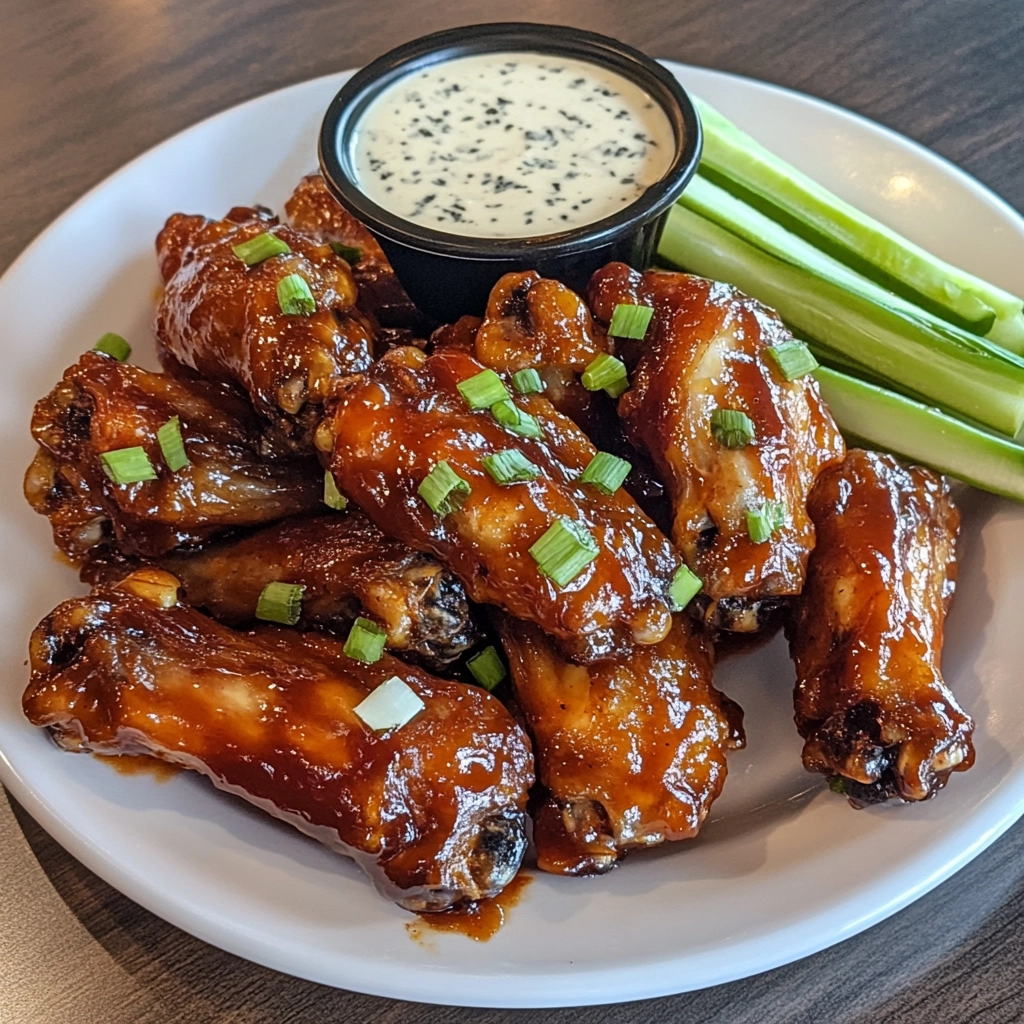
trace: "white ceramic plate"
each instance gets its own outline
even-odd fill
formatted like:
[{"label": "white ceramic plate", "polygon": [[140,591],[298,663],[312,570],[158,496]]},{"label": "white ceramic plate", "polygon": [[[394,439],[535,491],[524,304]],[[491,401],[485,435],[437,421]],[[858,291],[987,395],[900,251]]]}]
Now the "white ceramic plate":
[{"label": "white ceramic plate", "polygon": [[[32,405],[100,334],[111,329],[129,337],[141,359],[151,361],[150,326],[157,278],[152,241],[167,215],[180,210],[220,216],[232,205],[261,202],[278,209],[300,176],[313,168],[319,116],[346,76],[336,75],[283,90],[220,114],[143,155],[89,193],[35,241],[0,282],[0,418],[3,528],[0,532],[0,665],[0,778],[35,818],[77,858],[126,895],[194,935],[248,959],[327,984],[399,998],[445,1003],[513,1007],[568,1005],[638,999],[721,983],[786,963],[849,937],[917,898],[974,857],[1024,812],[1024,689],[1017,678],[1024,659],[1024,508],[967,493],[960,587],[949,622],[945,672],[977,724],[977,764],[929,804],[854,811],[802,770],[791,715],[792,670],[780,640],[757,655],[723,663],[717,682],[746,709],[749,747],[731,758],[727,789],[698,841],[635,857],[606,878],[580,880],[537,876],[501,933],[484,945],[453,934],[415,943],[405,931],[408,915],[380,899],[353,865],[188,775],[162,784],[147,776],[125,777],[89,757],[62,753],[20,715],[29,630],[58,602],[81,589],[72,572],[55,558],[47,524],[21,498],[21,476],[33,453],[27,429]],[[945,257],[1019,292],[1024,291],[1024,221],[976,182],[906,139],[829,105],[770,86],[705,70],[673,66],[682,82],[829,187]]]}]

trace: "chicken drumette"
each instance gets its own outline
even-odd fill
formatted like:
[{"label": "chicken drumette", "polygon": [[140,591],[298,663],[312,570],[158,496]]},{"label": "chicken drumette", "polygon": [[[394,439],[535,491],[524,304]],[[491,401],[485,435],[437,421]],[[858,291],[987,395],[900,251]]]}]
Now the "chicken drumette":
[{"label": "chicken drumette", "polygon": [[[246,400],[226,385],[152,373],[92,351],[67,371],[52,392],[36,404],[31,429],[40,448],[25,478],[25,494],[33,508],[50,519],[56,545],[75,561],[97,546],[112,543],[124,554],[154,556],[182,544],[195,544],[227,529],[261,524],[322,506],[322,478],[313,460],[268,456],[268,442]],[[104,468],[103,453],[142,447],[156,478],[132,483],[116,483]],[[159,444],[158,431],[177,416],[189,464],[172,473]]]},{"label": "chicken drumette", "polygon": [[[169,370],[180,364],[210,380],[235,383],[247,391],[256,411],[276,424],[300,451],[308,448],[310,435],[320,418],[322,402],[338,377],[367,368],[373,357],[372,323],[356,309],[357,289],[349,264],[324,241],[282,224],[262,209],[234,208],[223,220],[211,221],[201,216],[173,215],[157,237],[157,251],[165,287],[156,318],[156,332]],[[270,232],[291,250],[248,266],[233,248]],[[305,283],[312,306],[299,303],[285,313],[278,284],[293,275]]]},{"label": "chicken drumette", "polygon": [[[359,614],[372,618],[388,632],[387,648],[403,655],[411,655],[429,665],[443,666],[461,655],[479,639],[464,589],[458,579],[435,559],[386,536],[356,508],[345,512],[295,517],[241,536],[214,543],[197,552],[172,552],[155,560],[155,564],[179,578],[189,603],[229,626],[243,626],[252,623],[261,592],[272,581],[303,585],[302,613],[297,623],[299,628],[318,628],[344,633]],[[139,567],[137,561],[109,554],[86,563],[82,576],[89,583],[115,582]]]},{"label": "chicken drumette", "polygon": [[[433,552],[459,576],[473,600],[499,605],[518,618],[529,619],[566,644],[573,657],[585,660],[610,654],[623,642],[657,643],[671,626],[670,587],[681,560],[673,548],[623,490],[608,496],[579,478],[596,452],[585,436],[541,395],[517,396],[504,411],[513,417],[532,416],[513,429],[503,426],[488,408],[472,409],[457,387],[485,369],[464,350],[448,347],[428,358],[416,348],[402,347],[387,353],[368,373],[344,380],[316,440],[321,451],[332,451],[331,468],[340,489],[386,531],[418,550]],[[545,535],[572,558],[582,556],[578,570],[560,584],[529,551]],[[527,479],[504,486],[490,476],[482,459],[510,450],[527,459]],[[418,491],[438,466],[437,482],[454,472],[453,508],[439,515]]]},{"label": "chicken drumette", "polygon": [[716,691],[711,682],[713,659],[711,646],[684,617],[678,617],[668,636],[656,645],[627,648],[611,659],[587,667],[567,663],[538,627],[500,615],[497,625],[511,666],[516,701],[534,741],[539,781],[548,793],[535,818],[534,834],[539,867],[548,872],[572,875],[602,873],[615,866],[628,850],[695,836],[726,778],[726,750],[742,745],[739,708]]},{"label": "chicken drumette", "polygon": [[[236,634],[177,601],[178,580],[152,567],[133,574],[116,586],[62,604],[35,629],[30,645],[32,677],[22,704],[31,722],[50,729],[59,745],[73,751],[153,756],[205,774],[215,785],[248,800],[361,864],[384,894],[409,909],[436,911],[498,893],[516,873],[525,850],[525,803],[534,775],[529,741],[499,702],[480,688],[440,680],[387,656],[370,666],[344,656],[340,642],[322,635],[268,627],[253,634]],[[353,710],[376,688],[397,675],[425,705],[406,725],[375,733]]]},{"label": "chicken drumette", "polygon": [[943,479],[923,468],[906,469],[890,456],[852,449],[843,462],[824,471],[811,494],[809,510],[817,529],[817,544],[809,562],[807,581],[787,630],[798,675],[795,696],[796,724],[805,741],[803,757],[807,770],[825,773],[856,803],[870,803],[896,796],[906,800],[926,799],[944,785],[952,771],[964,771],[973,763],[972,722],[944,682],[940,669],[944,622],[954,588],[959,517]]},{"label": "chicken drumette", "polygon": [[[643,343],[634,346],[632,384],[617,407],[630,440],[652,457],[669,491],[675,516],[671,535],[704,585],[691,607],[713,628],[743,632],[758,630],[774,618],[772,613],[802,589],[807,558],[814,545],[814,528],[806,509],[807,496],[822,467],[843,458],[843,441],[810,375],[788,380],[771,351],[793,340],[775,313],[728,285],[680,273],[637,272],[622,264],[611,264],[594,274],[587,292],[596,317],[607,325],[618,303],[653,307],[655,312]],[[717,410],[741,412],[753,431],[747,442],[717,434],[712,420]],[[766,524],[771,535],[757,536]]]}]

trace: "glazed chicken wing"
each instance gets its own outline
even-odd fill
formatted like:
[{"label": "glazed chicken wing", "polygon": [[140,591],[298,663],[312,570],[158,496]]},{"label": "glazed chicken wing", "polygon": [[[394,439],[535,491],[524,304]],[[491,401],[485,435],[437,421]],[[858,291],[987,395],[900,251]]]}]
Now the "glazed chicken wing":
[{"label": "glazed chicken wing", "polygon": [[[349,266],[327,243],[280,224],[263,210],[236,207],[220,222],[178,213],[171,217],[157,238],[157,250],[165,287],[157,313],[156,332],[165,357],[194,370],[207,379],[238,384],[248,393],[257,412],[275,423],[292,438],[297,449],[304,450],[320,416],[322,402],[337,378],[368,367],[373,357],[371,325],[355,308],[357,289]],[[305,281],[316,307],[312,312],[283,313],[278,291],[279,281],[294,274]],[[268,231],[288,245],[290,252],[269,257],[249,267],[232,249]]]},{"label": "glazed chicken wing", "polygon": [[[316,440],[322,451],[333,447],[331,469],[340,489],[386,531],[418,550],[433,552],[459,576],[472,600],[498,605],[576,647],[573,655],[585,660],[610,653],[623,639],[654,644],[665,636],[671,625],[670,584],[681,561],[669,543],[623,490],[609,496],[578,479],[595,453],[587,438],[541,395],[516,396],[517,409],[535,418],[544,436],[528,438],[503,427],[487,408],[472,410],[456,387],[485,369],[465,351],[451,348],[428,357],[413,347],[389,351],[369,372],[343,382]],[[561,587],[543,573],[529,549],[551,530],[574,549],[593,553]],[[471,489],[460,506],[443,516],[435,513],[417,490],[442,461]],[[501,487],[487,472],[481,459],[514,448],[536,468],[535,478]]]},{"label": "glazed chicken wing", "polygon": [[896,796],[906,800],[926,799],[944,785],[951,771],[964,771],[973,763],[972,723],[944,682],[940,670],[944,622],[954,587],[959,518],[943,479],[923,468],[906,469],[890,456],[851,449],[844,462],[825,470],[811,494],[809,509],[819,536],[808,567],[807,583],[787,630],[797,673],[795,700],[797,726],[805,741],[803,759],[807,770],[825,773],[857,803],[870,803]]},{"label": "glazed chicken wing", "polygon": [[365,226],[339,204],[329,190],[321,174],[310,174],[303,179],[285,205],[287,220],[295,229],[324,242],[338,244],[354,250],[350,263],[358,291],[357,307],[372,318],[385,334],[408,332],[425,336],[426,321],[405,291],[377,241]]},{"label": "glazed chicken wing", "polygon": [[[253,634],[237,634],[176,601],[177,580],[160,570],[144,569],[114,587],[62,604],[36,628],[31,641],[31,680],[22,702],[29,721],[51,730],[57,742],[68,750],[108,754],[147,754],[203,773],[218,787],[242,797],[359,862],[384,894],[408,909],[438,911],[462,901],[494,895],[515,875],[525,849],[524,810],[533,769],[529,741],[499,702],[480,688],[443,681],[386,656],[369,666],[345,657],[338,640],[271,627]],[[374,733],[353,711],[375,688],[397,674],[426,705],[405,726]]]},{"label": "glazed chicken wing", "polygon": [[537,626],[501,616],[497,625],[511,666],[515,695],[533,739],[539,780],[549,793],[535,818],[534,834],[539,866],[549,872],[572,875],[601,873],[614,867],[628,850],[695,836],[727,776],[725,750],[742,744],[737,705],[726,703],[713,686],[711,645],[681,616],[667,637],[656,645],[628,648],[610,660],[586,667],[567,663]]},{"label": "glazed chicken wing", "polygon": [[[227,529],[264,523],[322,506],[322,477],[312,460],[266,458],[266,441],[245,399],[224,385],[155,374],[92,351],[67,370],[58,386],[35,406],[31,430],[40,448],[25,477],[25,495],[34,509],[50,519],[56,545],[74,561],[112,537],[119,550],[128,555],[158,555],[180,544],[195,544]],[[157,478],[125,484],[114,483],[103,467],[102,453],[142,446]],[[169,470],[158,442],[158,430],[177,415],[189,464],[175,472]]]},{"label": "glazed chicken wing", "polygon": [[[267,584],[277,581],[305,586],[298,628],[321,628],[344,634],[358,615],[371,617],[388,631],[388,649],[439,667],[457,658],[479,639],[465,591],[458,579],[435,559],[387,537],[360,511],[352,508],[344,513],[295,517],[241,536],[217,542],[198,552],[171,552],[154,563],[179,579],[189,603],[229,626],[243,626],[252,623],[259,598]],[[87,562],[82,578],[91,583],[113,582],[126,576],[138,563],[115,557]]]},{"label": "glazed chicken wing", "polygon": [[[632,386],[618,403],[628,438],[652,457],[672,497],[674,516],[672,536],[705,588],[691,606],[712,628],[750,633],[769,624],[777,607],[802,590],[807,558],[814,544],[814,529],[806,510],[807,496],[822,467],[843,458],[843,441],[810,375],[787,382],[769,349],[793,340],[775,313],[727,285],[680,273],[636,272],[622,264],[611,264],[594,274],[589,289],[590,303],[598,319],[608,323],[617,303],[651,306],[655,311],[632,376]],[[735,410],[748,416],[754,430],[750,442],[733,448],[716,438],[711,421],[716,410]],[[753,539],[748,512],[775,526],[767,539]]]}]

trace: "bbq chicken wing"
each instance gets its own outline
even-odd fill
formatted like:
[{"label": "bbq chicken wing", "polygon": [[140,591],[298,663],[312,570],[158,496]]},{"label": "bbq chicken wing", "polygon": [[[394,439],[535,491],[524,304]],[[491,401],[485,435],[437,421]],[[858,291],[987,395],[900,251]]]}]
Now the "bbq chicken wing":
[{"label": "bbq chicken wing", "polygon": [[[437,667],[450,663],[470,648],[481,636],[471,617],[466,591],[456,577],[436,560],[385,536],[360,510],[352,509],[343,513],[295,517],[241,536],[214,543],[199,552],[171,552],[154,563],[179,579],[189,603],[229,626],[251,625],[260,595],[269,582],[282,582],[304,586],[299,628],[320,628],[344,634],[357,616],[369,616],[388,632],[387,649]],[[115,582],[139,566],[132,560],[107,556],[87,562],[82,574],[86,583]]]},{"label": "bbq chicken wing", "polygon": [[[36,628],[31,641],[31,680],[22,703],[31,723],[48,728],[64,749],[105,754],[150,755],[202,773],[218,787],[250,801],[356,861],[367,871],[383,894],[411,910],[439,911],[462,901],[495,895],[514,876],[525,850],[524,807],[533,776],[529,741],[499,702],[480,688],[443,681],[386,656],[370,666],[345,657],[339,642],[324,636],[268,627],[254,634],[237,634],[176,601],[178,581],[160,570],[144,569],[114,587],[62,604]],[[420,699],[425,707],[403,726],[374,733],[354,710],[378,686],[397,674]]]},{"label": "bbq chicken wing", "polygon": [[[814,529],[806,509],[807,496],[822,467],[843,458],[843,440],[811,377],[787,380],[769,350],[793,340],[775,313],[727,285],[680,273],[640,272],[613,263],[594,274],[588,290],[595,316],[607,323],[618,303],[651,306],[655,311],[632,376],[632,386],[618,403],[629,440],[651,456],[669,490],[674,512],[672,535],[691,568],[703,580],[703,591],[690,606],[711,628],[749,633],[764,627],[775,618],[773,612],[802,589],[808,555],[814,545]],[[748,417],[753,433],[749,441],[719,439],[711,423],[716,410],[734,410]],[[772,528],[768,539],[757,539],[749,515]]]},{"label": "bbq chicken wing", "polygon": [[[25,478],[25,495],[34,509],[50,519],[56,545],[75,561],[99,545],[113,542],[124,554],[154,556],[181,544],[195,544],[227,529],[264,523],[322,506],[322,478],[312,460],[266,458],[266,440],[245,399],[224,385],[155,374],[92,351],[66,371],[60,383],[35,406],[31,430],[40,448]],[[156,479],[117,484],[105,471],[102,455],[116,450],[143,447]],[[162,453],[157,431],[177,416],[189,464],[172,473]]]},{"label": "bbq chicken wing", "polygon": [[825,470],[811,494],[809,509],[817,530],[817,545],[810,559],[806,585],[787,630],[798,676],[795,694],[796,724],[805,741],[803,759],[807,770],[825,773],[857,804],[870,803],[896,796],[905,800],[924,800],[944,785],[952,771],[966,770],[973,763],[972,723],[944,682],[940,670],[944,622],[954,587],[959,517],[943,479],[923,468],[905,469],[891,456],[851,449],[844,462]]},{"label": "bbq chicken wing", "polygon": [[285,205],[286,220],[296,229],[323,242],[341,245],[352,251],[348,258],[358,290],[357,307],[372,318],[384,336],[406,332],[424,337],[427,325],[425,319],[404,290],[378,242],[366,227],[339,204],[320,174],[310,174],[303,179]]},{"label": "bbq chicken wing", "polygon": [[586,667],[568,664],[538,627],[501,615],[497,624],[511,667],[516,699],[533,739],[539,779],[548,795],[536,815],[534,832],[539,868],[549,872],[571,875],[602,873],[614,867],[628,850],[695,836],[726,778],[726,749],[743,744],[736,705],[726,705],[713,686],[711,645],[681,616],[660,644],[623,650],[614,659]]},{"label": "bbq chicken wing", "polygon": [[[337,378],[366,368],[373,359],[372,325],[355,309],[357,290],[349,265],[327,243],[280,224],[264,210],[236,207],[220,222],[175,213],[157,237],[157,250],[165,287],[157,313],[156,332],[169,370],[175,362],[194,370],[207,379],[237,384],[247,391],[257,412],[275,423],[291,437],[297,449],[306,449],[321,412],[320,406]],[[288,246],[290,251],[248,266],[232,249],[269,231]],[[296,274],[306,285],[315,307],[312,312],[284,312],[278,290],[279,282]]]},{"label": "bbq chicken wing", "polygon": [[[452,348],[429,356],[407,346],[387,353],[368,373],[343,381],[316,440],[321,450],[333,449],[331,468],[339,488],[387,532],[416,549],[431,552],[459,576],[472,600],[498,605],[519,618],[528,619],[574,648],[573,656],[586,660],[611,653],[623,639],[652,644],[664,638],[671,625],[670,585],[681,560],[668,542],[623,490],[608,497],[579,478],[596,452],[585,436],[541,395],[518,396],[509,406],[515,416],[530,415],[542,436],[528,437],[504,427],[487,408],[472,410],[457,387],[485,369],[466,352]],[[529,479],[503,486],[490,476],[481,459],[510,450],[526,458]],[[418,492],[437,467],[456,476],[452,508],[436,512]],[[545,576],[530,550],[544,536],[558,548]],[[556,585],[562,556],[582,557],[573,575]]]}]

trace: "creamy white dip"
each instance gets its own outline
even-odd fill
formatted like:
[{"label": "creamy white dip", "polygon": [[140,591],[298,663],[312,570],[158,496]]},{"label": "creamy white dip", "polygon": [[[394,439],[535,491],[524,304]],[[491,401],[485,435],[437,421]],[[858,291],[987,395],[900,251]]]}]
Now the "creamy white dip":
[{"label": "creamy white dip", "polygon": [[411,74],[386,88],[368,107],[357,124],[351,144],[358,186],[371,200],[393,214],[435,230],[475,237],[514,238],[550,234],[597,221],[631,204],[667,172],[675,152],[673,127],[660,104],[627,78],[588,62],[538,53],[508,52],[460,58]]}]

